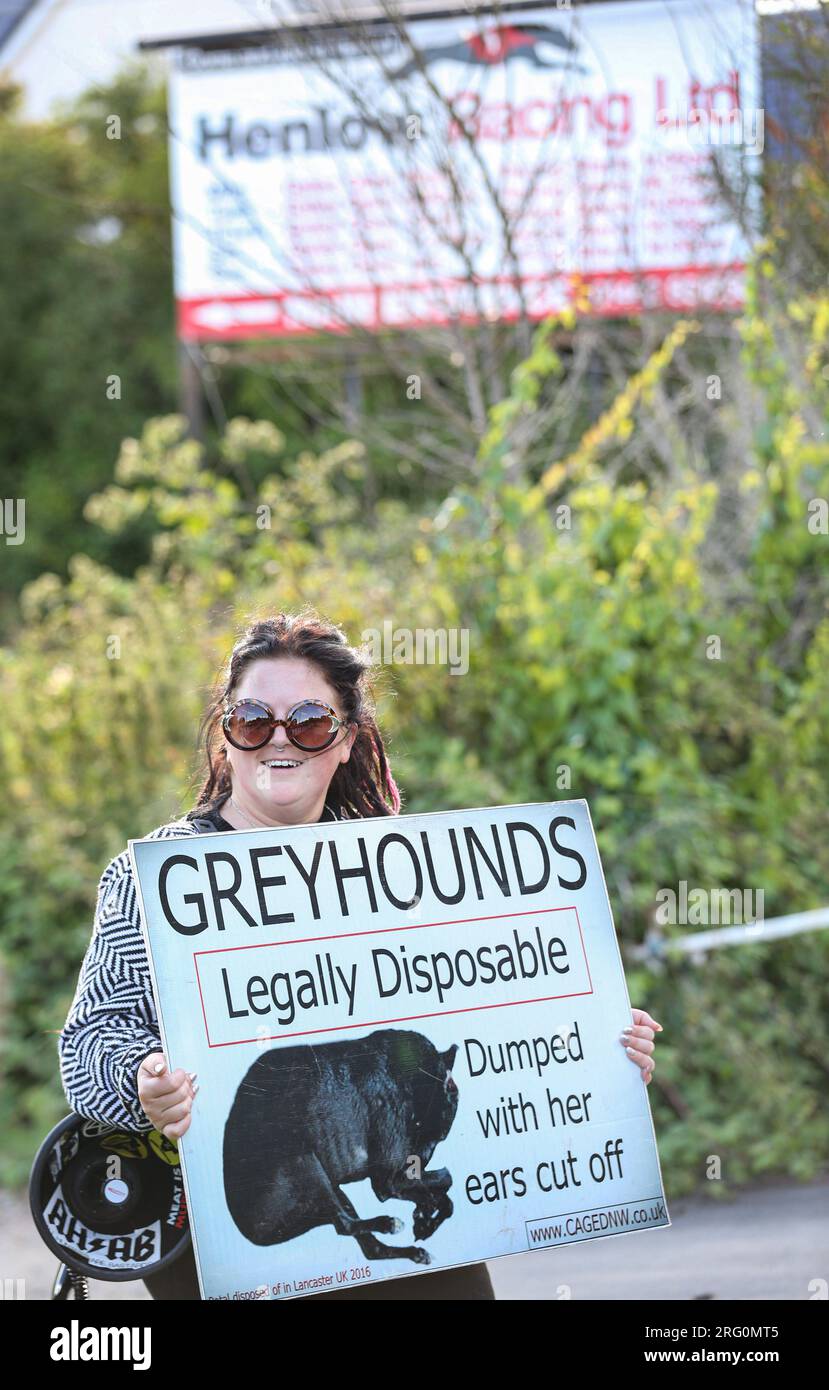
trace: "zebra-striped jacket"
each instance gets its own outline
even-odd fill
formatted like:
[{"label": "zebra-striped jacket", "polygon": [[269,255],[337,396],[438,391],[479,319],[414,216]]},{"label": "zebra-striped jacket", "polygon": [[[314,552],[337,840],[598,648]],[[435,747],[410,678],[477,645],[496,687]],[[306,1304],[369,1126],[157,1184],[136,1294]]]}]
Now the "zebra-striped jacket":
[{"label": "zebra-striped jacket", "polygon": [[[129,853],[126,848],[107,865],[99,882],[92,937],[81,967],[74,999],[58,1042],[61,1081],[70,1108],[84,1117],[120,1126],[129,1131],[148,1131],[154,1127],[140,1104],[137,1088],[137,1070],[142,1060],[152,1052],[163,1050]],[[190,821],[183,819],[161,825],[144,838],[174,838],[216,829],[204,820]]]}]

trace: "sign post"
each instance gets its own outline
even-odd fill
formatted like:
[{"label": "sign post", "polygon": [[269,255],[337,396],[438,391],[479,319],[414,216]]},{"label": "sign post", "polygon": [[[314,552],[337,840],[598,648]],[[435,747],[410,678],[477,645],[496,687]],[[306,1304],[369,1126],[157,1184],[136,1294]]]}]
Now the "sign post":
[{"label": "sign post", "polygon": [[201,1292],[204,1299],[286,1298],[669,1224],[646,1087],[618,1040],[632,1013],[587,802],[569,801],[201,835],[194,839],[129,841],[168,1066],[198,1071],[200,1088],[190,1127],[179,1142]]}]

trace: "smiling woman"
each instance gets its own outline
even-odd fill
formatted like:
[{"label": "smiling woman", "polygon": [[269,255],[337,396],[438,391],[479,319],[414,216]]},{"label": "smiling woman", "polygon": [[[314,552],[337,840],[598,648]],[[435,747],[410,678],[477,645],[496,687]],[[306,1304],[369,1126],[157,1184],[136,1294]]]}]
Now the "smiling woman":
[{"label": "smiling woman", "polygon": [[[204,754],[201,789],[185,818],[159,827],[146,838],[174,839],[208,831],[308,824],[323,820],[396,815],[401,804],[376,721],[370,685],[371,661],[365,650],[349,646],[341,629],[311,613],[282,615],[252,623],[234,646],[224,678],[210,702],[201,725]],[[196,1075],[179,1068],[171,1073],[164,1055],[129,853],[125,849],[106,869],[100,881],[93,937],[82,966],[75,998],[59,1041],[61,1073],[68,1102],[78,1114],[141,1133],[154,1128],[174,1142],[198,1121]],[[416,1279],[393,1278],[373,1284],[308,1294],[312,1298],[356,1300],[492,1299],[495,1295],[484,1263],[422,1274]],[[144,1276],[153,1298],[199,1300],[200,1292],[193,1255],[189,1250],[167,1268]]]},{"label": "smiling woman", "polygon": [[[401,802],[376,721],[370,686],[371,662],[365,650],[351,647],[339,627],[307,612],[297,616],[283,614],[252,623],[233,648],[225,676],[211,700],[201,725],[204,754],[200,792],[185,818],[159,826],[145,838],[175,839],[209,831],[312,824],[325,819],[358,819],[397,815]],[[196,1075],[180,1068],[170,1072],[163,1051],[130,856],[126,848],[106,867],[99,884],[94,929],[59,1045],[62,1081],[68,1101],[77,1114],[136,1133],[156,1130],[175,1143],[198,1120]],[[491,1300],[495,1297],[485,1264],[481,1263],[307,1295],[313,1299]],[[153,1298],[200,1299],[200,1293],[193,1254],[189,1250],[167,1268],[144,1277]],[[655,1021],[634,1011],[634,1027],[625,1040],[630,1058],[650,1076]]]},{"label": "smiling woman", "polygon": [[226,740],[222,753],[233,785],[228,823],[254,827],[279,824],[303,824],[319,820],[331,779],[339,766],[348,762],[360,726],[337,711],[342,698],[308,659],[292,657],[265,657],[251,661],[230,704],[224,709],[221,726]]},{"label": "smiling woman", "polygon": [[376,721],[370,686],[371,662],[364,651],[349,646],[341,630],[311,614],[296,618],[285,614],[253,624],[235,646],[221,687],[216,693],[201,723],[206,775],[191,818],[221,808],[224,819],[233,829],[318,822],[327,803],[337,817],[388,815],[399,811],[400,801]]}]

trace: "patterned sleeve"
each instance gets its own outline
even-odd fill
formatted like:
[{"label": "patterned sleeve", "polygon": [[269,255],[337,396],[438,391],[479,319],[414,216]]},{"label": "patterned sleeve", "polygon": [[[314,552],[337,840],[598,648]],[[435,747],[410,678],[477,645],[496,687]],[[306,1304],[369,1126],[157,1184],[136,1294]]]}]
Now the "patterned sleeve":
[{"label": "patterned sleeve", "polygon": [[[136,1071],[144,1057],[162,1048],[148,962],[142,934],[137,895],[128,851],[124,851],[106,867],[99,884],[92,938],[82,964],[73,1002],[58,1042],[61,1080],[69,1106],[82,1116],[136,1131],[149,1131],[154,1127],[139,1102]],[[145,838],[165,838],[196,833],[189,823],[179,822],[161,827]]]}]

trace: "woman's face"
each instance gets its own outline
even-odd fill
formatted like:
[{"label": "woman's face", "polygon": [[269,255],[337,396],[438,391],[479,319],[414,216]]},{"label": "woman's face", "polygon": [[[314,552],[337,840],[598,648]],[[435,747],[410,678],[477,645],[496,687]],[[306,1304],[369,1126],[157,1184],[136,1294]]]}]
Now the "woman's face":
[{"label": "woman's face", "polygon": [[[231,773],[233,799],[252,819],[265,824],[303,824],[317,821],[321,816],[328,787],[339,765],[348,761],[357,730],[339,728],[333,747],[313,753],[296,748],[288,739],[284,727],[276,726],[267,745],[255,750],[243,751],[226,742],[227,758]],[[344,713],[339,697],[315,663],[294,657],[260,658],[248,665],[229,699],[231,704],[246,698],[255,698],[268,705],[277,719],[284,719],[292,707],[306,699],[318,700],[332,707],[341,719]],[[269,768],[266,762],[275,758],[289,759],[297,765],[290,768]]]}]

